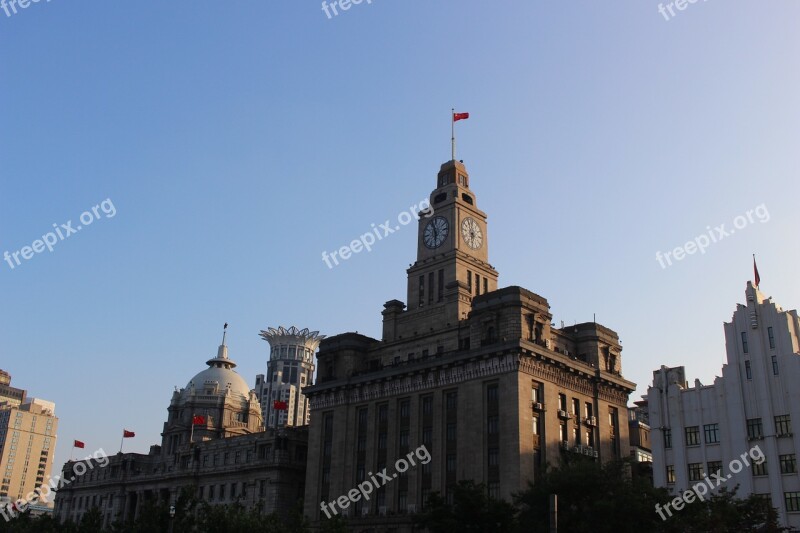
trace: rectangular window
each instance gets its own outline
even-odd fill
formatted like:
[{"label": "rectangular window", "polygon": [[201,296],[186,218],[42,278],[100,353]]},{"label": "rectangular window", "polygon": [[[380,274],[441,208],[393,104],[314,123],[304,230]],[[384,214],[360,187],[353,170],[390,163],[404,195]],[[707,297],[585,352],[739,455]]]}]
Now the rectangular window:
[{"label": "rectangular window", "polygon": [[719,437],[719,423],[715,423],[711,424],[704,425],[704,430],[705,440],[706,444],[714,444],[720,442]]},{"label": "rectangular window", "polygon": [[498,402],[498,385],[494,384],[487,387],[487,403],[495,406]]},{"label": "rectangular window", "polygon": [[743,353],[746,353],[745,354],[749,352],[748,347],[748,345],[747,332],[743,332],[741,333],[742,345]]},{"label": "rectangular window", "polygon": [[475,277],[475,295],[480,295],[480,277],[476,272]]},{"label": "rectangular window", "polygon": [[473,285],[472,280],[472,272],[468,270],[467,273],[467,282],[469,293],[472,294],[472,289]]},{"label": "rectangular window", "polygon": [[484,277],[483,280],[483,290],[484,294],[488,292],[488,281],[486,277]]},{"label": "rectangular window", "polygon": [[686,446],[692,446],[699,445],[700,443],[699,426],[693,426],[685,428]]},{"label": "rectangular window", "polygon": [[493,415],[488,417],[487,424],[487,431],[489,435],[494,435],[498,434],[499,430],[499,416]]},{"label": "rectangular window", "polygon": [[405,429],[399,431],[399,446],[402,448],[408,448],[409,444],[409,430]]},{"label": "rectangular window", "polygon": [[539,384],[534,382],[532,385],[531,392],[531,398],[533,403],[537,403],[541,402],[540,395],[540,386]]},{"label": "rectangular window", "polygon": [[532,430],[534,435],[539,435],[540,433],[540,420],[538,415],[534,415],[532,418]]},{"label": "rectangular window", "polygon": [[388,406],[389,405],[383,404],[378,407],[378,421],[381,422],[386,422],[388,418]]},{"label": "rectangular window", "polygon": [[666,475],[667,483],[670,484],[674,484],[675,482],[675,472],[674,465],[667,465],[666,468]]},{"label": "rectangular window", "polygon": [[576,398],[572,398],[572,414],[576,416],[580,416],[580,400]]},{"label": "rectangular window", "polygon": [[781,415],[775,417],[775,427],[777,436],[791,436],[792,431],[791,428],[790,415]]},{"label": "rectangular window", "polygon": [[773,329],[772,327],[768,327],[768,336],[770,350],[775,348],[775,342]]},{"label": "rectangular window", "polygon": [[447,424],[446,429],[446,438],[447,442],[455,442],[457,433],[456,430],[456,424],[451,422]]},{"label": "rectangular window", "polygon": [[455,411],[457,407],[457,392],[449,392],[446,396],[446,409],[449,411]]},{"label": "rectangular window", "polygon": [[778,365],[777,356],[773,355],[771,358],[772,364],[773,374],[778,376],[779,372]]},{"label": "rectangular window", "polygon": [[795,454],[789,454],[785,455],[779,455],[779,460],[782,474],[792,474],[797,472],[796,465],[796,458]]},{"label": "rectangular window", "polygon": [[671,429],[666,427],[663,431],[664,441],[664,446],[667,450],[668,449],[672,448],[672,438]]},{"label": "rectangular window", "polygon": [[431,272],[428,275],[428,303],[431,304],[433,303],[434,293],[434,274],[435,273]]},{"label": "rectangular window", "polygon": [[425,415],[431,415],[432,413],[432,397],[428,396],[423,398],[422,399],[422,414]]},{"label": "rectangular window", "polygon": [[756,476],[768,476],[767,461],[763,459],[761,463],[754,462],[752,465],[753,475]]},{"label": "rectangular window", "polygon": [[796,512],[800,511],[800,492],[784,492],[785,500],[785,504],[787,512]]},{"label": "rectangular window", "polygon": [[763,434],[763,429],[762,422],[761,418],[756,418],[752,419],[747,419],[747,431],[749,439],[758,439],[762,438]]},{"label": "rectangular window", "polygon": [[567,409],[567,399],[565,394],[559,394],[559,410],[566,411]]},{"label": "rectangular window", "polygon": [[438,273],[437,299],[438,303],[443,301],[444,277],[444,270],[439,268]]},{"label": "rectangular window", "polygon": [[488,467],[494,467],[498,466],[499,462],[499,448],[493,447],[488,449]]},{"label": "rectangular window", "polygon": [[714,474],[721,475],[722,465],[722,461],[711,461],[707,463],[708,473],[709,475]]},{"label": "rectangular window", "polygon": [[752,378],[752,374],[751,363],[749,360],[745,360],[745,364],[746,378],[749,380],[753,379]]},{"label": "rectangular window", "polygon": [[404,400],[400,402],[400,417],[403,418],[408,418],[410,415],[410,401],[408,400]]},{"label": "rectangular window", "polygon": [[422,276],[419,276],[419,307],[422,307],[424,305],[425,289],[425,279],[424,275],[420,275]]},{"label": "rectangular window", "polygon": [[702,463],[689,463],[688,465],[689,481],[700,481],[704,476]]},{"label": "rectangular window", "polygon": [[446,472],[451,474],[456,472],[457,463],[456,454],[447,454],[446,459]]}]

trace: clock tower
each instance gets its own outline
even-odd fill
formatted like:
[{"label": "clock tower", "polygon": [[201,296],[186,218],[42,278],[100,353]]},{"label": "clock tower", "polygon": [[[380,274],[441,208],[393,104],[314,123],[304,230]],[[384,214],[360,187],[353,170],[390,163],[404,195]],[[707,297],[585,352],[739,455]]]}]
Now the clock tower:
[{"label": "clock tower", "polygon": [[417,260],[408,270],[408,312],[436,307],[444,308],[447,321],[453,324],[466,318],[471,308],[472,297],[497,289],[498,272],[488,263],[487,215],[477,207],[476,196],[469,186],[469,175],[462,162],[453,160],[443,164],[437,176],[437,187],[430,195],[431,214],[419,218]]}]

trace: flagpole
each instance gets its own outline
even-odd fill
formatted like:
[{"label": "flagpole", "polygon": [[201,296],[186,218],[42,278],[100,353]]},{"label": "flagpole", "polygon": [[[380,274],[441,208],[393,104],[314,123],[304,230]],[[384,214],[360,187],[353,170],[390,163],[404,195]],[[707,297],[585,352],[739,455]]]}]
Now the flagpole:
[{"label": "flagpole", "polygon": [[195,423],[194,413],[192,416],[191,428],[190,435],[190,444],[194,443],[193,442],[193,432],[195,425],[194,421]]},{"label": "flagpole", "polygon": [[73,461],[74,459],[74,452],[75,446],[73,442],[73,446],[71,452],[71,456],[70,461]]},{"label": "flagpole", "polygon": [[120,453],[122,453],[123,446],[124,440],[124,432],[123,430],[123,435],[121,439],[120,449]]},{"label": "flagpole", "polygon": [[454,108],[451,108],[451,152],[452,160],[455,161],[455,146],[454,125],[455,120],[454,115]]}]

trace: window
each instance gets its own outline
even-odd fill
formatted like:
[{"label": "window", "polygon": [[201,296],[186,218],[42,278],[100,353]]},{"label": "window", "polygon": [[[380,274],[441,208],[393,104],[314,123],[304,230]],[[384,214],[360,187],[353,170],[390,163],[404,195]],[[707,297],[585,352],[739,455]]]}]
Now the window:
[{"label": "window", "polygon": [[499,392],[498,385],[494,384],[487,387],[487,403],[492,404],[497,404],[498,400],[498,394]]},{"label": "window", "polygon": [[425,287],[425,279],[424,275],[420,275],[422,276],[419,276],[419,300],[418,304],[420,308],[424,305]]},{"label": "window", "polygon": [[751,363],[749,360],[745,360],[745,366],[746,378],[749,380],[753,379],[752,378],[752,374]]},{"label": "window", "polygon": [[704,430],[705,440],[706,444],[712,444],[719,443],[719,423],[710,424],[704,425]]},{"label": "window", "polygon": [[761,463],[754,462],[752,465],[753,475],[756,476],[768,476],[767,461],[763,459]]},{"label": "window", "polygon": [[567,441],[567,427],[566,422],[562,421],[559,426],[559,440],[562,442],[566,443]]},{"label": "window", "polygon": [[432,397],[428,396],[429,397],[424,397],[422,400],[422,411],[423,415],[431,415],[432,413]]},{"label": "window", "polygon": [[704,476],[702,463],[689,463],[688,465],[689,481],[700,481]]},{"label": "window", "polygon": [[468,288],[470,295],[472,292],[472,272],[468,270],[467,273],[467,282]]},{"label": "window", "polygon": [[800,511],[800,492],[784,492],[786,510],[789,512],[796,512]]},{"label": "window", "polygon": [[480,277],[476,272],[475,277],[475,295],[480,295]]},{"label": "window", "polygon": [[666,468],[666,475],[667,483],[670,484],[674,484],[675,482],[675,472],[674,465],[667,465]]},{"label": "window", "polygon": [[741,333],[742,343],[743,353],[749,353],[748,346],[747,332],[743,332]]},{"label": "window", "polygon": [[457,392],[449,392],[446,396],[446,409],[449,411],[454,411],[457,407]]},{"label": "window", "polygon": [[567,398],[565,394],[559,394],[559,410],[566,411],[567,409]]},{"label": "window", "polygon": [[439,268],[438,273],[437,299],[438,303],[443,301],[444,277],[444,270]]},{"label": "window", "polygon": [[580,415],[580,400],[576,398],[573,398],[572,403],[572,414],[578,416]]},{"label": "window", "polygon": [[400,402],[400,417],[403,418],[408,418],[410,415],[410,403],[408,400],[404,400]]},{"label": "window", "polygon": [[699,430],[699,426],[693,426],[685,428],[686,446],[692,446],[699,445],[700,443]]},{"label": "window", "polygon": [[540,395],[540,386],[539,384],[534,382],[532,385],[531,392],[531,396],[532,402],[537,403],[541,402]]},{"label": "window", "polygon": [[499,448],[493,447],[488,449],[488,467],[494,467],[498,466],[499,460]]},{"label": "window", "polygon": [[483,280],[483,289],[484,293],[487,293],[488,291],[488,281],[486,277],[484,277]]},{"label": "window", "polygon": [[785,455],[780,455],[779,458],[781,473],[786,474],[791,474],[797,472],[796,465],[796,458],[795,454],[789,454]]},{"label": "window", "polygon": [[714,474],[721,475],[722,465],[722,461],[711,461],[707,463],[707,467],[709,475]]},{"label": "window", "polygon": [[455,442],[456,440],[456,424],[454,423],[448,423],[446,427],[446,440],[449,442]]},{"label": "window", "polygon": [[756,418],[752,419],[747,419],[747,427],[748,439],[758,439],[762,438],[763,434],[763,429],[762,422],[761,418]]},{"label": "window", "polygon": [[378,421],[381,422],[386,422],[388,418],[388,406],[385,404],[379,406],[378,411]]},{"label": "window", "polygon": [[489,482],[488,485],[488,494],[489,498],[495,499],[499,499],[500,495],[500,486],[499,482]]},{"label": "window", "polygon": [[532,430],[534,435],[539,435],[540,433],[540,423],[539,416],[535,414],[532,418]]},{"label": "window", "polygon": [[772,327],[768,327],[768,336],[770,350],[775,348],[775,342],[773,329]]},{"label": "window", "polygon": [[490,435],[494,435],[498,434],[499,430],[499,416],[493,415],[489,415],[487,422],[487,433]]},{"label": "window", "polygon": [[778,376],[779,372],[778,365],[777,356],[773,355],[771,358],[772,364],[773,374]]},{"label": "window", "polygon": [[431,304],[433,303],[434,293],[434,274],[435,273],[431,272],[428,275],[428,303]]},{"label": "window", "polygon": [[671,429],[669,428],[664,428],[663,430],[664,442],[664,446],[667,450],[668,449],[672,448],[672,438]]},{"label": "window", "polygon": [[403,448],[407,448],[409,445],[409,430],[405,429],[399,431],[399,446]]},{"label": "window", "polygon": [[791,428],[790,415],[781,415],[775,417],[775,427],[777,436],[791,436],[792,431]]}]

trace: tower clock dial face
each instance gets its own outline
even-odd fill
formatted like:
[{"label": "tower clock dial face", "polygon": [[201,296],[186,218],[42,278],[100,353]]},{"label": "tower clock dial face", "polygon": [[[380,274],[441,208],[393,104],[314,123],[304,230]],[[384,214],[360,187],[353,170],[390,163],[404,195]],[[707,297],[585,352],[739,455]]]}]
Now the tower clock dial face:
[{"label": "tower clock dial face", "polygon": [[482,246],[483,240],[482,232],[478,223],[472,217],[466,217],[461,224],[461,233],[464,241],[471,249],[478,249]]},{"label": "tower clock dial face", "polygon": [[430,249],[435,249],[442,245],[446,239],[449,233],[449,225],[447,221],[444,217],[438,216],[428,222],[423,231],[423,241],[426,247]]}]

